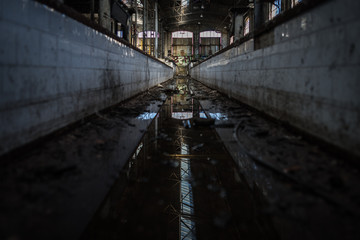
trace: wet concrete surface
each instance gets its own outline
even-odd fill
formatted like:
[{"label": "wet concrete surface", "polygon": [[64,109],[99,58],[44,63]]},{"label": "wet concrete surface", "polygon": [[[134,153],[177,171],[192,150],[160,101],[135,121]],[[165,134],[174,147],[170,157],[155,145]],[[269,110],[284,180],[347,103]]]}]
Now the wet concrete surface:
[{"label": "wet concrete surface", "polygon": [[285,126],[280,122],[275,121],[241,103],[233,101],[214,90],[210,91],[203,85],[196,81],[192,81],[190,85],[206,112],[216,118],[214,127],[236,163],[239,171],[247,181],[249,187],[255,191],[259,191],[265,196],[268,206],[262,209],[270,216],[281,239],[359,239],[360,188],[358,187],[359,177],[358,165],[354,164],[354,158],[350,159],[346,153],[331,149],[332,147],[311,138]]},{"label": "wet concrete surface", "polygon": [[354,239],[359,239],[360,180],[358,169],[339,154],[335,156],[322,145],[318,145],[275,121],[270,120],[247,106],[232,100],[188,77],[178,77],[133,99],[98,114],[75,127],[53,136],[48,141],[20,154],[13,154],[2,158],[0,172],[1,185],[0,214],[1,239],[117,239]]},{"label": "wet concrete surface", "polygon": [[261,195],[254,196],[237,172],[235,164],[213,128],[204,121],[199,121],[199,118],[206,119],[206,115],[196,99],[191,96],[187,88],[187,79],[178,78],[177,83],[178,92],[168,98],[139,145],[139,152],[134,154],[129,163],[128,174],[128,185],[124,185],[124,179],[119,180],[100,208],[81,239],[230,239],[278,239],[269,217],[258,212],[260,206],[267,203]]},{"label": "wet concrete surface", "polygon": [[79,238],[85,227],[119,175],[119,173],[131,155],[166,98],[166,86],[172,87],[171,82],[166,82],[164,86],[154,88],[130,100],[100,112],[68,128],[58,132],[41,141],[30,145],[1,157],[0,162],[0,239],[75,239]]},{"label": "wet concrete surface", "polygon": [[[145,238],[158,239],[355,239],[359,238],[358,205],[359,188],[354,183],[359,182],[358,169],[345,159],[334,156],[325,148],[318,145],[279,123],[269,119],[245,105],[231,100],[214,90],[208,88],[196,81],[178,77],[177,86],[180,90],[167,100],[140,144],[148,149],[141,156],[142,161],[131,159],[140,164],[127,171],[142,172],[125,186],[123,181],[119,182],[125,195],[119,195],[119,187],[114,187],[84,234],[82,239],[116,239],[122,237],[129,239],[141,239]],[[183,212],[183,199],[184,195],[190,195],[191,202],[185,199],[186,213]],[[104,215],[103,208],[112,209]],[[187,175],[183,178],[185,168]],[[150,205],[152,212],[147,211]]]}]

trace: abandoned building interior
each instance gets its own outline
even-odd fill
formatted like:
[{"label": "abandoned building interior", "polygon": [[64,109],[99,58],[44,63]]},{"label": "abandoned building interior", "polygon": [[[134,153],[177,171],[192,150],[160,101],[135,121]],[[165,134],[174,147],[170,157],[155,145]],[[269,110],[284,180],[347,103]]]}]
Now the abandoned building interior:
[{"label": "abandoned building interior", "polygon": [[355,0],[0,0],[0,239],[9,240],[44,239],[169,239],[315,240],[323,239],[360,240],[360,1]]}]

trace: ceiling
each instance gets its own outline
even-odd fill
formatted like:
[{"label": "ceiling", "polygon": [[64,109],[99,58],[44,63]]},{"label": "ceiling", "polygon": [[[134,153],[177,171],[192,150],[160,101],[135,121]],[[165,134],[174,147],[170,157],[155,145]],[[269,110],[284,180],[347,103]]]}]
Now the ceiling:
[{"label": "ceiling", "polygon": [[[224,32],[228,32],[231,28],[232,16],[231,18],[230,10],[234,8],[246,7],[252,0],[158,0],[159,8],[159,18],[160,22],[166,31],[176,31],[180,30],[197,31],[214,30]],[[64,0],[65,4],[70,6],[82,13],[89,13],[91,0]],[[111,2],[122,1],[128,5],[134,4],[137,1],[144,3],[144,0],[111,0]],[[154,9],[155,0],[148,0],[149,9]],[[94,0],[95,13],[98,9],[99,0]]]},{"label": "ceiling", "polygon": [[[249,2],[248,0],[188,0],[188,6],[185,1],[177,0],[158,0],[160,8],[160,19],[163,26],[167,31],[187,30],[192,31],[197,30],[201,31],[208,30],[214,30],[223,32],[227,32],[229,30],[231,23],[230,9],[234,8],[247,6]],[[149,1],[154,2],[154,0]]]}]

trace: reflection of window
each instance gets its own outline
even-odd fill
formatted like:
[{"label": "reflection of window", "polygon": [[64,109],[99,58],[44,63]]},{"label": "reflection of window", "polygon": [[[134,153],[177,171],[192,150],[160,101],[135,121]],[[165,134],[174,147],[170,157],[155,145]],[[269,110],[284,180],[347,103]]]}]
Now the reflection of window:
[{"label": "reflection of window", "polygon": [[156,114],[157,113],[150,112],[147,112],[143,113],[136,117],[137,119],[146,120],[147,120],[155,118]]},{"label": "reflection of window", "polygon": [[193,118],[193,113],[191,112],[172,112],[172,118],[177,119],[189,119]]},{"label": "reflection of window", "polygon": [[184,7],[188,6],[189,4],[189,0],[181,0],[181,6]]},{"label": "reflection of window", "polygon": [[250,31],[250,18],[248,17],[245,18],[244,34],[245,35],[249,33]]},{"label": "reflection of window", "polygon": [[291,7],[293,7],[297,4],[303,0],[291,0]]},{"label": "reflection of window", "polygon": [[274,17],[280,13],[281,7],[281,0],[275,0],[274,3],[270,4],[270,8],[269,17],[270,20],[274,18]]}]

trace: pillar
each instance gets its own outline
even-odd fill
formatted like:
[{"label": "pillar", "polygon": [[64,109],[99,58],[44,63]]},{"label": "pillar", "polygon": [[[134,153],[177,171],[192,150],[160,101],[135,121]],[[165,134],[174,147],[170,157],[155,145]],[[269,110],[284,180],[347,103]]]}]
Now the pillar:
[{"label": "pillar", "polygon": [[155,3],[155,47],[154,51],[155,53],[154,55],[157,59],[158,57],[158,31],[159,33],[158,24],[158,1],[156,0]]},{"label": "pillar", "polygon": [[222,33],[221,38],[221,42],[222,48],[226,48],[229,44],[229,42],[228,33],[226,32],[222,32],[221,35]]},{"label": "pillar", "polygon": [[291,0],[282,0],[281,3],[281,10],[282,12],[290,9],[291,7]]},{"label": "pillar", "polygon": [[144,0],[143,11],[143,49],[142,49],[145,53],[146,51],[146,47],[145,49],[146,42],[147,26],[147,0]]},{"label": "pillar", "polygon": [[234,33],[234,41],[236,41],[240,39],[243,35],[243,15],[237,12],[235,12],[235,16]]},{"label": "pillar", "polygon": [[255,0],[255,10],[254,19],[255,23],[254,26],[255,30],[259,29],[259,27],[263,24],[265,20],[264,15],[264,2],[263,4],[262,0]]},{"label": "pillar", "polygon": [[193,33],[194,39],[194,54],[195,59],[198,59],[200,55],[199,49],[200,41],[200,34],[199,30],[195,30]]},{"label": "pillar", "polygon": [[91,21],[94,21],[95,18],[94,17],[95,1],[96,0],[90,0],[90,15]]},{"label": "pillar", "polygon": [[164,60],[165,56],[165,31],[163,26],[163,22],[160,22],[160,40],[161,42],[160,47],[161,51],[160,58],[163,58]]},{"label": "pillar", "polygon": [[103,27],[111,31],[111,17],[110,19],[111,13],[110,0],[99,0],[99,24]]},{"label": "pillar", "polygon": [[137,47],[138,29],[137,31],[138,21],[138,5],[137,0],[135,0],[135,24],[134,35],[135,33],[134,42],[134,46]]}]

